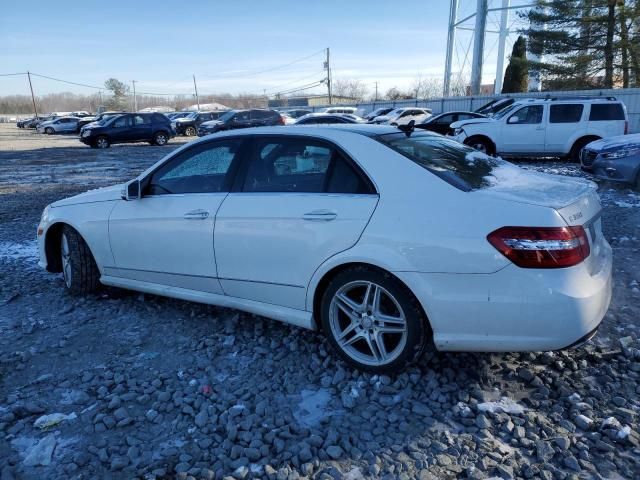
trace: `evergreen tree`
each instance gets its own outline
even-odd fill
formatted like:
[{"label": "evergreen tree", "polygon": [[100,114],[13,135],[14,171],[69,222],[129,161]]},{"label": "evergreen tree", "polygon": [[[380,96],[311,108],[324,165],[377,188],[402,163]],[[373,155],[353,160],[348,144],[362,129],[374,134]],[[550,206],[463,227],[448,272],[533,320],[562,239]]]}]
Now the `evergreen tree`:
[{"label": "evergreen tree", "polygon": [[503,84],[502,93],[511,93],[526,92],[528,89],[528,64],[526,54],[526,39],[520,35],[514,44],[511,56],[505,72]]}]

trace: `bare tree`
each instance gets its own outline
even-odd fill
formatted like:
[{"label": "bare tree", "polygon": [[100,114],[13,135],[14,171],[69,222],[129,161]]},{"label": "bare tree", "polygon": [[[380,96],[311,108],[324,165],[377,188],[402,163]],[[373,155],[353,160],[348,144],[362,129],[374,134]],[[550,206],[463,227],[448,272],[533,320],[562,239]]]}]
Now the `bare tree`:
[{"label": "bare tree", "polygon": [[410,90],[412,94],[415,98],[420,98],[424,99],[437,97],[441,95],[443,88],[443,83],[441,79],[435,78],[424,78],[420,75],[415,78],[411,85]]},{"label": "bare tree", "polygon": [[357,101],[362,101],[367,94],[368,90],[363,81],[352,79],[342,79],[338,78],[332,80],[332,94],[337,97],[343,97],[355,99]]}]

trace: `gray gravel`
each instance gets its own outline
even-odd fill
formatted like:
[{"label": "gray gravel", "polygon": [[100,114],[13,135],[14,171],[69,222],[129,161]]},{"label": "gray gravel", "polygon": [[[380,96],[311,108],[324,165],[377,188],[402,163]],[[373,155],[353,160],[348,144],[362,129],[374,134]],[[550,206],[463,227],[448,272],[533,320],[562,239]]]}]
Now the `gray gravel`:
[{"label": "gray gravel", "polygon": [[[613,246],[615,258],[614,295],[611,308],[596,339],[580,349],[565,352],[514,354],[439,354],[395,377],[375,376],[354,371],[330,354],[323,336],[240,312],[113,289],[83,299],[65,294],[61,277],[37,269],[34,234],[42,208],[51,201],[100,185],[126,180],[176,147],[117,146],[104,158],[82,145],[59,145],[46,137],[29,138],[40,150],[11,150],[15,142],[0,130],[0,479],[173,478],[280,478],[358,479],[527,478],[640,478],[639,396],[640,346],[638,326],[640,310],[640,196],[627,189],[602,185],[604,231]],[[582,175],[577,168],[557,161],[524,166],[569,175]]]}]

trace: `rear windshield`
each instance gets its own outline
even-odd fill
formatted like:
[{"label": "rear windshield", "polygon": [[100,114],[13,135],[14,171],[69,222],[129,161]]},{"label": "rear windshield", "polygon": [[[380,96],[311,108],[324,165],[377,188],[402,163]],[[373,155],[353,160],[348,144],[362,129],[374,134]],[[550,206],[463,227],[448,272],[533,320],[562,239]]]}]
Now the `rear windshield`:
[{"label": "rear windshield", "polygon": [[469,191],[491,186],[491,174],[495,168],[507,162],[483,154],[472,148],[446,138],[428,133],[415,132],[408,137],[404,133],[400,132],[376,136],[376,139],[447,182],[460,190]]}]

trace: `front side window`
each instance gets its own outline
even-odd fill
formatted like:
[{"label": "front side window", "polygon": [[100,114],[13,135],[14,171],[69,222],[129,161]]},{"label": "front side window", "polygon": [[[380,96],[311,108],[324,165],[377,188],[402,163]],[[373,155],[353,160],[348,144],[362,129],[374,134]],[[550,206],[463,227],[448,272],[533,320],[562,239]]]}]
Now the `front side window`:
[{"label": "front side window", "polygon": [[245,111],[236,113],[232,120],[236,122],[241,122],[248,121],[250,118],[250,113],[249,111]]},{"label": "front side window", "polygon": [[539,124],[542,122],[543,110],[543,106],[539,105],[532,105],[520,109],[510,116],[508,120],[508,124]]},{"label": "front side window", "polygon": [[447,114],[449,115],[444,115],[438,118],[435,122],[435,123],[439,124],[448,125],[454,122],[454,114]]},{"label": "front side window", "polygon": [[242,141],[238,139],[230,139],[213,143],[208,143],[197,146],[182,153],[162,166],[151,175],[148,187],[148,195],[198,193],[211,193],[228,191],[228,184],[227,177],[232,163],[235,159]]},{"label": "front side window", "polygon": [[335,148],[328,144],[307,138],[288,137],[257,140],[250,156],[248,168],[242,191],[251,192],[346,193],[369,193],[370,188],[362,177]]},{"label": "front side window", "polygon": [[558,105],[551,105],[550,110],[549,123],[576,123],[580,121],[584,107],[583,104],[562,104]]},{"label": "front side window", "polygon": [[126,127],[130,125],[130,117],[128,116],[123,116],[115,119],[113,123],[113,127],[116,128],[121,128]]}]

